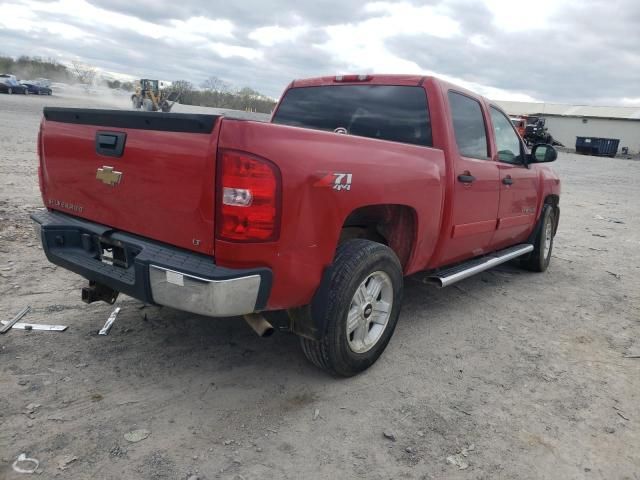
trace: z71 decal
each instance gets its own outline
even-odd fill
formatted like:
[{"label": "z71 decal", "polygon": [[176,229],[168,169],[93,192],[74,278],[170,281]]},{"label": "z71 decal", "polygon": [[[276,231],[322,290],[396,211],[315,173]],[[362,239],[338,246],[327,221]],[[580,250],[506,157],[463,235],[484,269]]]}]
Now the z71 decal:
[{"label": "z71 decal", "polygon": [[314,185],[314,187],[330,187],[337,191],[345,190],[350,191],[351,187],[352,179],[352,173],[333,172],[326,174],[323,171],[322,176]]}]

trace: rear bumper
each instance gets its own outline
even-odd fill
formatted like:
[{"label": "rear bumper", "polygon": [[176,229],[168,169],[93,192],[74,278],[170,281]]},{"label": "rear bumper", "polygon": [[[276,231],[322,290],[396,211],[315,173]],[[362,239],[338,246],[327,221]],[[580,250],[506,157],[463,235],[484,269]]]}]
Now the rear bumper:
[{"label": "rear bumper", "polygon": [[[40,211],[31,215],[47,258],[53,263],[91,280],[148,303],[163,305],[190,312],[213,317],[241,315],[265,309],[272,283],[272,271],[266,268],[244,269],[232,269],[216,266],[213,258],[170,246],[144,238],[114,230],[109,227],[53,211]],[[101,254],[105,245],[113,246],[118,252],[118,266],[102,261]]]}]

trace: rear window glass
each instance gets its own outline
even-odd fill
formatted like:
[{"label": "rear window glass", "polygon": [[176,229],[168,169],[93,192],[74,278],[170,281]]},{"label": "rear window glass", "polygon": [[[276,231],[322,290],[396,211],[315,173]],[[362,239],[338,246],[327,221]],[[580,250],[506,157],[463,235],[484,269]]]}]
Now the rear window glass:
[{"label": "rear window glass", "polygon": [[423,88],[408,86],[358,85],[343,85],[293,88],[286,93],[273,119],[273,123],[329,131],[344,129],[347,134],[425,146],[432,146],[432,136],[426,94]]},{"label": "rear window glass", "polygon": [[485,124],[480,104],[475,100],[464,95],[449,91],[448,95],[451,111],[455,135],[459,153],[463,156],[472,158],[485,159],[489,158]]}]

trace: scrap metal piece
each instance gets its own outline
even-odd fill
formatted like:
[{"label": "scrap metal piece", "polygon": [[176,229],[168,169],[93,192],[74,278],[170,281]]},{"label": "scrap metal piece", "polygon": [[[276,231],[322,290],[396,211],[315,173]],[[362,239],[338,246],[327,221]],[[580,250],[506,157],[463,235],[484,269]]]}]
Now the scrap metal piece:
[{"label": "scrap metal piece", "polygon": [[39,466],[39,460],[32,458],[28,458],[25,453],[21,453],[13,463],[12,466],[13,470],[18,473],[22,473],[31,474],[35,473]]},{"label": "scrap metal piece", "polygon": [[[28,323],[15,323],[12,328],[18,330],[50,331],[63,332],[69,327],[65,325],[34,324]],[[9,323],[2,320],[2,324]]]},{"label": "scrap metal piece", "polygon": [[3,334],[10,330],[16,323],[30,311],[31,307],[27,306],[22,309],[14,318],[7,322],[2,321],[3,325],[0,329],[0,334]]},{"label": "scrap metal piece", "polygon": [[108,335],[109,332],[111,328],[117,317],[117,316],[121,309],[120,307],[117,307],[110,315],[103,327],[98,333],[98,335]]}]

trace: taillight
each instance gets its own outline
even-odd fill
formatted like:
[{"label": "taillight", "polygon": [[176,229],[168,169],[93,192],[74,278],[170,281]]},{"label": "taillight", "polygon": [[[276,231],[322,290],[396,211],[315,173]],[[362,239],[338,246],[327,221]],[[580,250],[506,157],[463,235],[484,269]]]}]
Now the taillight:
[{"label": "taillight", "polygon": [[226,150],[221,150],[218,155],[218,181],[217,208],[218,214],[216,220],[217,237],[223,240],[240,241],[268,241],[277,239],[279,227],[281,182],[279,170],[275,165],[267,160],[242,152]]}]

